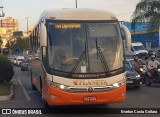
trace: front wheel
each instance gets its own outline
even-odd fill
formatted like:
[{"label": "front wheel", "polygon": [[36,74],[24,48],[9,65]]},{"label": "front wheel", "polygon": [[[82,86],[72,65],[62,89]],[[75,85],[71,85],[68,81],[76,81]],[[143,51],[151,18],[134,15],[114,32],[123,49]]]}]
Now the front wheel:
[{"label": "front wheel", "polygon": [[47,105],[49,104],[44,100],[46,99],[43,99],[43,105],[45,109],[51,109],[51,106]]},{"label": "front wheel", "polygon": [[145,79],[145,83],[147,86],[151,86],[152,83],[150,79],[151,78],[147,78]]},{"label": "front wheel", "polygon": [[33,85],[35,84],[31,83],[32,90],[37,90],[37,88]]}]

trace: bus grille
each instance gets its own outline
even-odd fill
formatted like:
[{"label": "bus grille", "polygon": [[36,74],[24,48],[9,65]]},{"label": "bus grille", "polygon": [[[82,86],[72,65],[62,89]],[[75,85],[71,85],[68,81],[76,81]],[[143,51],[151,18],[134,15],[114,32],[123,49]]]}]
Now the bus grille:
[{"label": "bus grille", "polygon": [[[81,92],[79,93],[85,92],[89,92],[88,89],[88,87],[67,87],[69,88],[65,91],[72,92]],[[115,87],[111,86],[107,86],[103,87],[92,87],[93,89],[92,93],[95,92],[99,92],[111,90],[115,89]]]}]

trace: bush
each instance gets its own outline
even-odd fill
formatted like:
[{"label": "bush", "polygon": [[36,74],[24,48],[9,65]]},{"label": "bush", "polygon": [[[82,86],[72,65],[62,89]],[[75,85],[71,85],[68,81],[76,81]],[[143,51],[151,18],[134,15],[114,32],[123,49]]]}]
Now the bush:
[{"label": "bush", "polygon": [[14,72],[12,64],[8,59],[7,57],[0,54],[0,82],[9,81],[11,80],[14,74]]}]

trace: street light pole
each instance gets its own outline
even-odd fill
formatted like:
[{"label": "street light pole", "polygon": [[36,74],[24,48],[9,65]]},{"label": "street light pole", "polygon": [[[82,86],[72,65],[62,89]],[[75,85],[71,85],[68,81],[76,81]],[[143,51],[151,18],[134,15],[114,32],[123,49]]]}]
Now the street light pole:
[{"label": "street light pole", "polygon": [[[5,13],[3,11],[3,6],[0,6],[1,11],[0,16],[0,17],[4,17],[5,15]],[[2,47],[3,41],[1,40],[0,48],[1,52],[2,55],[3,53],[3,48]],[[1,25],[2,28],[2,21],[0,19]],[[0,35],[0,37],[2,37],[2,35]],[[3,38],[1,38],[1,39],[2,39]]]},{"label": "street light pole", "polygon": [[76,1],[76,9],[77,7],[77,0]]},{"label": "street light pole", "polygon": [[26,17],[27,21],[27,37],[28,35],[28,21],[29,17]]}]

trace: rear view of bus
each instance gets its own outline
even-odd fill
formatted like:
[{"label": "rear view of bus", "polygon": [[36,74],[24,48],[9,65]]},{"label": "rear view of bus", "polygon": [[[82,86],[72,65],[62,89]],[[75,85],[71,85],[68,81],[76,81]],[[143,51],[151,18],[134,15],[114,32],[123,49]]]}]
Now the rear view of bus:
[{"label": "rear view of bus", "polygon": [[[63,105],[69,105],[92,104],[102,104],[122,102],[125,100],[126,88],[125,80],[124,59],[124,51],[122,38],[121,33],[121,26],[115,16],[111,13],[106,11],[90,9],[58,9],[44,12],[41,17],[37,25],[38,29],[37,39],[40,44],[36,46],[40,51],[39,54],[39,62],[35,65],[37,58],[35,61],[30,63],[30,74],[34,74],[35,71],[38,75],[31,75],[31,79],[32,83],[38,90],[42,92],[42,96],[44,100],[44,102],[50,106]],[[35,48],[33,44],[32,45],[31,50]]]}]

